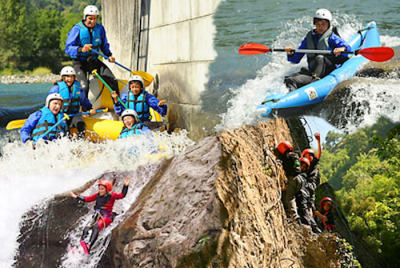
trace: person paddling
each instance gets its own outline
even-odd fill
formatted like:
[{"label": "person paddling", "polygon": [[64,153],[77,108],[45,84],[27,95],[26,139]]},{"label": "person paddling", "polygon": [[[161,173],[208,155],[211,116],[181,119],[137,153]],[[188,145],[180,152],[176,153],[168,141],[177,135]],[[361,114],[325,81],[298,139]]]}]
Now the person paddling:
[{"label": "person paddling", "polygon": [[[100,179],[98,183],[98,192],[92,195],[86,197],[77,195],[71,191],[70,196],[83,202],[96,202],[94,208],[95,210],[92,221],[84,228],[81,239],[80,243],[84,250],[85,254],[89,254],[90,251],[97,239],[100,231],[104,228],[110,225],[113,221],[115,217],[115,213],[112,212],[115,200],[121,199],[125,197],[128,191],[128,187],[130,182],[130,177],[128,176],[124,178],[122,192],[118,193],[112,192],[112,182],[104,179]],[[89,233],[91,230],[91,235],[88,243],[84,242]]]},{"label": "person paddling", "polygon": [[31,114],[25,122],[20,131],[20,135],[23,143],[25,143],[30,147],[34,148],[34,143],[38,141],[41,137],[46,141],[51,141],[59,137],[67,135],[68,131],[68,127],[66,123],[62,122],[45,136],[42,137],[50,128],[60,121],[63,121],[63,115],[62,111],[63,107],[63,99],[61,95],[57,93],[52,93],[47,96],[45,106],[38,111]]},{"label": "person paddling", "polygon": [[[156,97],[147,92],[144,87],[144,82],[142,76],[135,75],[130,77],[129,82],[129,91],[123,94],[122,95],[121,100],[127,107],[129,109],[135,110],[138,115],[138,119],[145,124],[151,129],[159,127],[159,124],[151,124],[154,122],[150,122],[151,117],[150,114],[150,108],[152,108],[156,111],[163,116],[167,114],[167,109],[166,100],[159,101]],[[111,94],[114,101],[114,110],[120,117],[125,108],[118,100],[118,94],[114,90]]]},{"label": "person paddling", "polygon": [[[85,112],[90,110],[90,115],[94,115],[96,112],[96,110],[92,109],[92,105],[86,96],[85,91],[81,88],[79,83],[76,79],[76,72],[74,68],[70,66],[66,66],[62,68],[60,73],[61,79],[55,82],[53,87],[50,89],[49,94],[58,93],[63,97],[63,113],[71,114],[75,114],[79,113],[80,109]],[[81,116],[76,116],[67,121],[69,128],[73,127],[78,129],[78,137],[84,138],[85,134],[85,123]]]},{"label": "person paddling", "polygon": [[119,138],[119,139],[128,137],[139,134],[145,133],[150,131],[148,127],[144,124],[140,122],[139,121],[137,114],[134,110],[130,109],[128,109],[123,112],[121,117],[124,124],[124,127],[120,133]]},{"label": "person paddling", "polygon": [[98,59],[98,54],[90,52],[91,50],[102,51],[105,55],[109,57],[109,62],[114,63],[115,59],[112,55],[108,41],[106,36],[106,32],[103,26],[97,22],[99,15],[99,11],[97,7],[93,5],[89,5],[84,8],[83,20],[75,24],[70,31],[67,38],[66,43],[65,53],[72,58],[73,66],[76,72],[76,78],[85,92],[86,97],[88,96],[89,86],[87,74],[96,69],[113,90],[118,91],[118,83],[111,71],[103,62]]},{"label": "person paddling", "polygon": [[[348,55],[340,54],[344,51],[351,51],[351,47],[337,34],[331,24],[332,19],[332,15],[330,11],[326,9],[318,9],[314,15],[313,22],[316,28],[308,32],[307,36],[303,40],[298,48],[301,49],[332,50],[333,55],[327,54],[317,54],[307,53],[308,68],[302,68],[300,72],[290,75],[285,77],[285,83],[287,88],[291,91],[324,77],[340,66],[348,59]],[[298,64],[305,54],[297,52],[293,52],[293,47],[287,46],[285,50],[288,56],[287,60],[294,64]]]}]

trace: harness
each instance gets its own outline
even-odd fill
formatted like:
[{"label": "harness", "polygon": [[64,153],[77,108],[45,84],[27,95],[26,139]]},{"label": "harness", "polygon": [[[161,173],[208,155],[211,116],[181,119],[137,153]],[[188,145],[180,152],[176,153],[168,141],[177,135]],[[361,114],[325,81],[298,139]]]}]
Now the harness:
[{"label": "harness", "polygon": [[[40,118],[32,132],[32,140],[37,141],[41,135],[48,131],[51,127],[55,125],[58,121],[63,120],[63,116],[61,112],[56,116],[51,112],[49,108],[45,107],[44,107],[40,109],[40,110],[42,114],[41,118]],[[52,140],[56,138],[57,133],[65,133],[67,130],[67,126],[65,122],[62,122],[62,123],[48,133],[43,139],[48,140]]]},{"label": "harness", "polygon": [[[92,45],[91,49],[100,52],[100,48],[102,44],[101,31],[101,29],[100,24],[96,23],[96,24],[91,30],[91,32],[85,25],[82,21],[77,23],[74,25],[79,27],[79,39],[77,45],[81,47],[82,47],[86,44],[92,44]],[[77,56],[72,56],[73,59],[84,60],[88,59],[88,58],[93,60],[98,58],[98,54],[94,53],[92,54],[90,49],[88,52],[82,52]]]},{"label": "harness", "polygon": [[78,81],[74,81],[72,93],[71,95],[67,84],[63,81],[57,81],[57,83],[59,87],[59,93],[63,98],[63,103],[64,107],[63,112],[66,113],[78,113],[80,108],[80,97],[81,99],[80,92],[80,85]]},{"label": "harness", "polygon": [[146,102],[146,97],[147,93],[144,89],[139,96],[135,96],[132,92],[133,91],[128,91],[127,104],[128,109],[132,109],[136,111],[138,115],[139,120],[143,122],[144,121],[149,121],[150,119],[150,110],[149,112],[150,107],[149,106]]}]

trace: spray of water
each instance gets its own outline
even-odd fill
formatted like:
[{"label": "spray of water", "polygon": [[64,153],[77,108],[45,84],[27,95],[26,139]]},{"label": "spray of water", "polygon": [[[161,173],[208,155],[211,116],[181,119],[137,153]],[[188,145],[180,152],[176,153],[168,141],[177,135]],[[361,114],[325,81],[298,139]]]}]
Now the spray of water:
[{"label": "spray of water", "polygon": [[[57,194],[67,192],[82,185],[108,171],[134,171],[140,166],[159,161],[163,157],[171,157],[182,152],[185,148],[194,143],[187,136],[186,131],[182,131],[178,134],[172,134],[156,133],[151,136],[140,136],[97,144],[80,141],[72,141],[66,138],[45,144],[39,141],[35,151],[18,141],[7,143],[3,149],[3,155],[0,162],[0,180],[4,202],[0,202],[0,211],[2,211],[2,219],[0,223],[0,240],[4,246],[0,252],[0,267],[11,267],[18,245],[16,241],[19,233],[19,224],[22,215],[34,205],[43,203],[46,198],[50,198]],[[140,185],[134,185],[130,191],[134,191],[136,186],[140,189]],[[134,201],[129,197],[126,202],[130,204]]]}]

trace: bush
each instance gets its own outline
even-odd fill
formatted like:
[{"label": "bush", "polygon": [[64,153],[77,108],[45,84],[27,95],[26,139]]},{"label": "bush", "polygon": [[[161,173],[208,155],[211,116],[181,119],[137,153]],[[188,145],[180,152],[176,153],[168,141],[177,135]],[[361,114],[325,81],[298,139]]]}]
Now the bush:
[{"label": "bush", "polygon": [[32,75],[40,76],[44,76],[45,75],[50,74],[52,73],[50,69],[45,67],[39,67],[37,68],[32,71]]}]

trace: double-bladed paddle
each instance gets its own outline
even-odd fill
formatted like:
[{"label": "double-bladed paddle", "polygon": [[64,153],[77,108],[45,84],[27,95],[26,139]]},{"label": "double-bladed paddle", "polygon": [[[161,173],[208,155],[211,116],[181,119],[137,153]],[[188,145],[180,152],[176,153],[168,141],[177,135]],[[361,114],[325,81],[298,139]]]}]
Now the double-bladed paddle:
[{"label": "double-bladed paddle", "polygon": [[[389,47],[371,47],[369,48],[359,49],[355,51],[344,51],[340,53],[347,54],[361,55],[364,57],[372,61],[381,62],[389,60],[394,56],[394,50]],[[264,45],[256,43],[248,43],[243,45],[239,49],[238,53],[245,55],[256,55],[265,53],[270,52],[285,52],[285,49],[280,49],[270,48]],[[293,49],[292,52],[305,53],[328,54],[333,54],[332,50],[322,50],[300,49]]]}]

